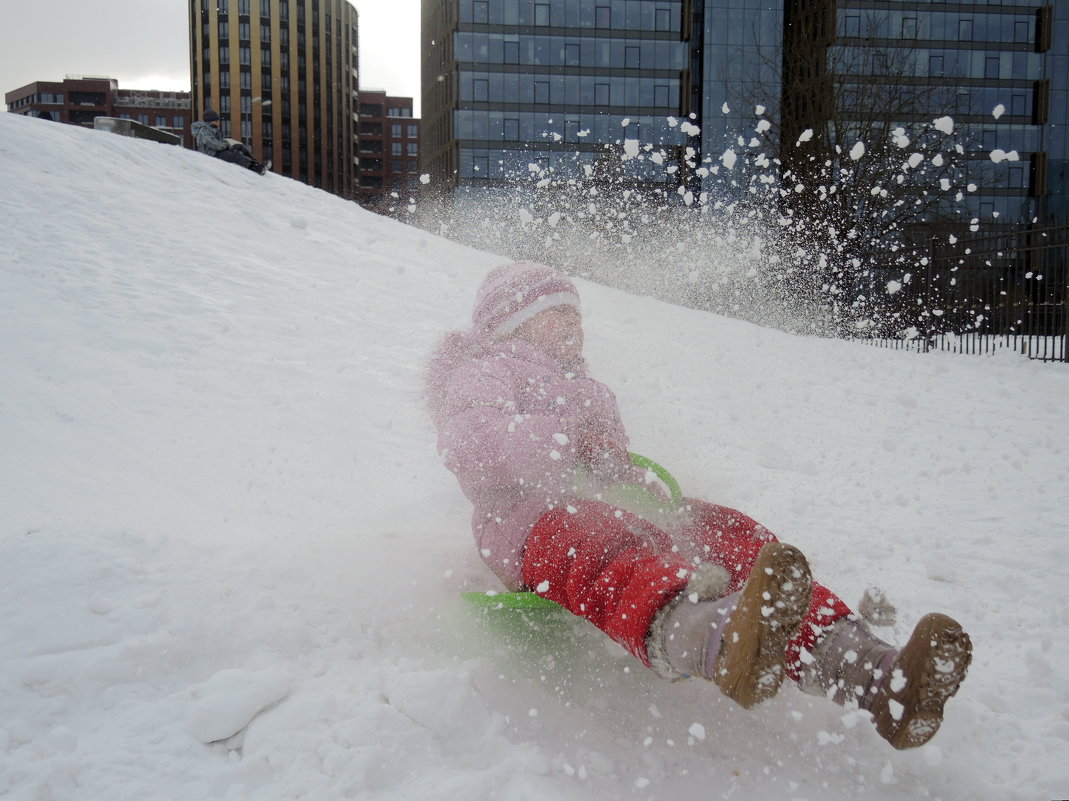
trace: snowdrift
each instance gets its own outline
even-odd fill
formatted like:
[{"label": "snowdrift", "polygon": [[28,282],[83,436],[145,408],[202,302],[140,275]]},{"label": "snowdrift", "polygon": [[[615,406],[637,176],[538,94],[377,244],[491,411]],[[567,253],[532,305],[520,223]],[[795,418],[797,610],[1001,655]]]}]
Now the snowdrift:
[{"label": "snowdrift", "polygon": [[1061,676],[1069,655],[1066,370],[1007,355],[986,359],[887,352],[848,343],[795,337],[582,282],[592,372],[616,389],[636,449],[669,466],[688,492],[743,509],[809,554],[816,575],[852,602],[874,583],[899,607],[899,623],[881,634],[901,641],[921,613],[940,609],[961,618],[976,642],[974,666],[937,739],[917,752],[893,753],[859,714],[787,688],[752,713],[735,707],[707,683],[663,683],[583,624],[550,616],[528,625],[485,621],[460,604],[460,591],[495,587],[471,546],[466,503],[438,459],[420,396],[422,366],[442,331],[465,324],[477,282],[504,257],[468,250],[279,176],[262,177],[184,150],[0,114],[0,796],[13,801],[85,799],[663,799],[1045,799],[1069,796],[1069,687]]}]

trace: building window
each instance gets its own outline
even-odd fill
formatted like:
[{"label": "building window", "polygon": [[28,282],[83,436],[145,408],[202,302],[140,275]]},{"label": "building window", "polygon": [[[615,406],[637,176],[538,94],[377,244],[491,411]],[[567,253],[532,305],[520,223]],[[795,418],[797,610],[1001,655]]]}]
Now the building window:
[{"label": "building window", "polygon": [[414,156],[418,155],[419,149],[418,144],[414,143],[409,143],[407,147],[408,155],[410,156]]},{"label": "building window", "polygon": [[959,41],[972,41],[973,37],[973,21],[970,19],[960,19],[958,25],[958,37]]},{"label": "building window", "polygon": [[548,104],[550,101],[550,85],[548,81],[534,81],[534,103],[539,104]]},{"label": "building window", "polygon": [[475,79],[473,82],[473,101],[488,101],[488,87],[489,81],[486,79]]},{"label": "building window", "polygon": [[595,28],[611,28],[611,7],[607,6],[597,6],[595,9]]},{"label": "building window", "polygon": [[220,64],[229,64],[230,60],[230,53],[229,46],[224,45],[219,47],[219,58]]},{"label": "building window", "polygon": [[907,39],[913,39],[917,38],[917,18],[913,17],[905,17],[902,21],[902,38]]},{"label": "building window", "polygon": [[391,124],[391,136],[394,138],[402,138],[402,124]]},{"label": "building window", "polygon": [[239,22],[239,39],[247,41],[251,40],[251,24],[248,22]]},{"label": "building window", "polygon": [[1029,23],[1026,21],[1016,21],[1014,24],[1014,41],[1018,43],[1026,43],[1030,42]]},{"label": "building window", "polygon": [[627,46],[625,49],[625,68],[639,68],[641,65],[641,51],[640,47],[634,46]]},{"label": "building window", "polygon": [[137,122],[143,125],[149,126],[149,114],[137,114]]},{"label": "building window", "polygon": [[666,8],[658,8],[655,12],[655,29],[658,31],[667,31],[671,30],[671,10]]},{"label": "building window", "polygon": [[565,64],[568,66],[580,66],[580,44],[565,44]]},{"label": "building window", "polygon": [[847,37],[860,37],[860,16],[856,15],[846,15],[844,23],[844,35]]},{"label": "building window", "polygon": [[503,62],[507,64],[519,64],[519,43],[517,37],[509,37],[504,41],[503,52]]},{"label": "building window", "polygon": [[155,127],[168,127],[168,122],[167,117],[163,116],[157,115],[155,119]]},{"label": "building window", "polygon": [[509,141],[515,141],[519,140],[519,119],[507,119],[509,118],[503,120],[503,139]]},{"label": "building window", "polygon": [[941,76],[944,72],[944,60],[942,56],[929,56],[929,76]]},{"label": "building window", "polygon": [[655,85],[654,90],[654,105],[659,108],[661,108],[669,106],[669,96],[670,98],[669,87],[666,85]]},{"label": "building window", "polygon": [[537,26],[550,26],[550,6],[547,4],[535,4],[534,9],[534,24]]},{"label": "building window", "polygon": [[472,19],[473,23],[488,23],[488,4],[487,0],[474,0],[472,7],[473,17]]},{"label": "building window", "polygon": [[418,161],[417,159],[408,159],[408,172],[416,172],[419,170]]},{"label": "building window", "polygon": [[251,47],[247,46],[241,46],[239,49],[240,64],[245,65],[251,65]]},{"label": "building window", "polygon": [[1025,95],[1019,94],[1013,94],[1011,97],[1011,114],[1015,116],[1023,116],[1026,112],[1026,99]]},{"label": "building window", "polygon": [[595,105],[602,106],[606,106],[610,104],[610,92],[609,84],[595,84]]},{"label": "building window", "polygon": [[996,56],[989,56],[985,58],[985,79],[996,79],[1000,77],[1000,57]]},{"label": "building window", "polygon": [[251,13],[250,8],[251,3],[250,0],[239,0],[238,5],[239,14],[243,15],[247,15]]},{"label": "building window", "polygon": [[393,142],[391,145],[391,154],[395,156],[399,156],[403,155],[403,144],[399,142]]},{"label": "building window", "polygon": [[418,138],[419,132],[417,125],[408,125],[408,138]]},{"label": "building window", "polygon": [[489,177],[489,162],[487,156],[475,156],[473,159],[473,170],[476,177],[486,178]]},{"label": "building window", "polygon": [[173,120],[173,127],[177,129],[184,129],[185,125],[185,120],[184,115],[174,115]]}]

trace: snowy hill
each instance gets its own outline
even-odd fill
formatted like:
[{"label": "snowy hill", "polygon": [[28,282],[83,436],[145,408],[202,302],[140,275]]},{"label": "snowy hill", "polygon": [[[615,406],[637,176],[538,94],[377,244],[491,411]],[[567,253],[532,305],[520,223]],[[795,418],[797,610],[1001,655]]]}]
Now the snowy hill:
[{"label": "snowy hill", "polygon": [[422,365],[442,331],[465,324],[476,285],[503,258],[463,248],[278,176],[261,177],[188,151],[0,114],[0,750],[0,797],[14,801],[213,799],[740,799],[1049,799],[1069,796],[1069,602],[1069,425],[1065,412],[1069,372],[1006,355],[986,360],[882,351],[859,345],[791,336],[582,282],[591,370],[616,389],[635,449],[664,462],[689,492],[743,509],[807,552],[818,577],[852,602],[875,583],[899,606],[899,624],[882,634],[900,641],[923,612],[941,610],[961,618],[976,644],[974,666],[937,739],[917,752],[894,753],[864,719],[790,687],[754,712],[738,709],[707,683],[663,683],[586,626],[559,618],[498,631],[460,604],[459,591],[495,587],[471,546],[467,504],[438,460],[420,396]]}]

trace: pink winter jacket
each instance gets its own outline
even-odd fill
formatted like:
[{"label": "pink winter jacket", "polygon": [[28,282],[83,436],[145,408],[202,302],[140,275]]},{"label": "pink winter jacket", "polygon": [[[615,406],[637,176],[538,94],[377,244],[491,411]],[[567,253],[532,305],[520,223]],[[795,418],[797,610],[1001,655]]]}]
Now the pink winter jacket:
[{"label": "pink winter jacket", "polygon": [[522,340],[495,342],[477,333],[455,332],[447,336],[429,364],[427,389],[430,408],[438,431],[438,450],[445,465],[455,474],[465,494],[474,505],[472,522],[474,538],[484,560],[510,590],[520,589],[524,543],[537,519],[547,510],[567,504],[579,496],[577,473],[580,443],[592,438],[612,442],[624,451],[629,446],[615,397],[607,387],[589,377],[583,361],[563,366],[552,355]]}]

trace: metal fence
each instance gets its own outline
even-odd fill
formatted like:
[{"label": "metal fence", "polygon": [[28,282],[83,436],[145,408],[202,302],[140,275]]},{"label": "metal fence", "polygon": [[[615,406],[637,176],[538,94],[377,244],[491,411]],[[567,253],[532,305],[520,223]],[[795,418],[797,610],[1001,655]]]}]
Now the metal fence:
[{"label": "metal fence", "polygon": [[911,310],[899,318],[903,323],[897,336],[873,337],[872,345],[925,352],[934,350],[965,354],[987,354],[1010,350],[1036,360],[1069,362],[1066,339],[1069,332],[1069,221],[1063,220],[1048,225],[1027,227],[934,244],[920,275],[912,276]]}]

